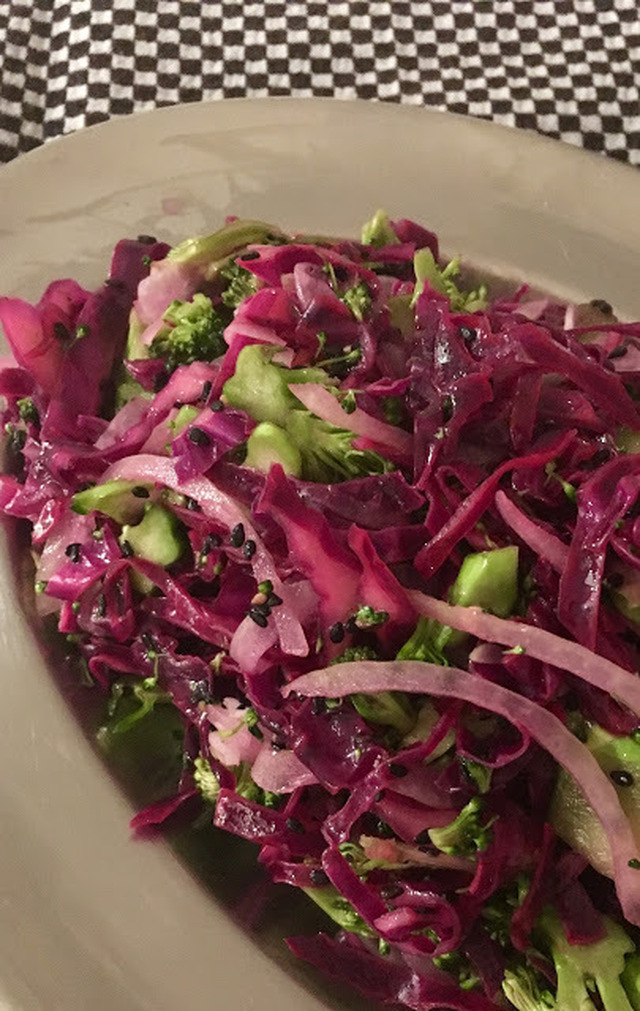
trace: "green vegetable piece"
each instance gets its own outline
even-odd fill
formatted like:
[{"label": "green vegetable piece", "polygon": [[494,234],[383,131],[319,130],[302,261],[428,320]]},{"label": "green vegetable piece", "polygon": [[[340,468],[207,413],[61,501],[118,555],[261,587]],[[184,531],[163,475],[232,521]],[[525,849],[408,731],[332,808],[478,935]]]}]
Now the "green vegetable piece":
[{"label": "green vegetable piece", "polygon": [[381,248],[387,245],[397,244],[399,240],[390,223],[387,213],[384,210],[378,209],[371,219],[364,223],[361,230],[361,240],[362,244]]},{"label": "green vegetable piece", "polygon": [[141,337],[146,327],[139,317],[134,307],[131,311],[129,319],[129,327],[124,358],[127,360],[135,360],[148,357],[148,347],[141,342]]},{"label": "green vegetable piece", "polygon": [[460,756],[459,760],[464,773],[470,781],[474,783],[479,793],[482,794],[488,793],[491,785],[492,771],[488,766],[468,758]]},{"label": "green vegetable piece", "polygon": [[402,692],[383,691],[374,694],[358,693],[351,695],[351,700],[358,713],[365,719],[373,723],[391,726],[404,736],[412,730],[416,722],[416,714],[411,705],[408,697]]},{"label": "green vegetable piece", "polygon": [[625,427],[621,427],[618,432],[616,441],[618,447],[622,452],[635,454],[640,452],[640,432]]},{"label": "green vegetable piece", "polygon": [[634,1011],[640,1011],[640,954],[635,952],[626,958],[626,964],[621,976],[622,983],[629,1001]]},{"label": "green vegetable piece", "polygon": [[502,988],[505,995],[513,1006],[519,1011],[554,1011],[557,1007],[555,999],[548,990],[541,991],[535,978],[531,971],[521,965],[512,970],[508,968],[505,972]]},{"label": "green vegetable piece", "polygon": [[19,415],[23,421],[38,424],[40,420],[38,411],[31,397],[26,397],[18,400],[17,404]]},{"label": "green vegetable piece", "polygon": [[219,261],[224,260],[247,245],[264,243],[286,237],[279,229],[265,222],[239,219],[228,224],[209,236],[188,238],[170,251],[167,256],[168,261],[204,268],[204,280],[210,280],[217,272],[220,266]]},{"label": "green vegetable piece", "polygon": [[505,548],[492,550],[468,555],[464,560],[450,594],[451,603],[463,606],[477,606],[499,617],[506,617],[511,614],[516,604],[518,589],[518,547],[510,546]]},{"label": "green vegetable piece", "polygon": [[221,300],[227,307],[235,309],[248,297],[257,291],[258,284],[257,277],[235,260],[231,260],[226,266],[221,269],[220,275],[227,283],[221,295]]},{"label": "green vegetable piece", "polygon": [[178,436],[185,428],[193,422],[200,412],[199,409],[192,405],[186,404],[180,407],[175,417],[168,427],[171,429],[174,438]]},{"label": "green vegetable piece", "polygon": [[247,453],[244,465],[267,473],[272,465],[280,464],[286,474],[296,477],[300,477],[302,470],[302,460],[300,452],[282,428],[270,422],[263,422],[257,425],[247,441]]},{"label": "green vegetable piece", "polygon": [[569,944],[558,916],[554,911],[547,908],[538,922],[535,933],[550,949],[558,979],[555,1008],[559,1011],[593,1011],[596,1006],[590,995],[595,991],[600,998],[601,1006],[610,1011],[634,1011],[621,978],[625,968],[625,956],[636,951],[634,944],[619,925],[604,916],[606,934],[604,938],[591,944],[583,945]]},{"label": "green vegetable piece", "polygon": [[415,630],[409,640],[402,646],[397,655],[397,660],[418,661],[445,665],[449,664],[441,648],[437,645],[437,641],[444,629],[452,634],[453,630],[443,626],[439,623],[423,616],[419,619]]},{"label": "green vegetable piece", "polygon": [[[550,822],[560,837],[570,846],[586,857],[595,869],[606,875],[612,876],[610,847],[599,820],[572,777],[565,770],[560,770],[550,808],[549,817]],[[584,742],[602,769],[609,774],[638,845],[638,857],[640,857],[640,745],[630,736],[615,737],[597,725],[592,725]]]},{"label": "green vegetable piece", "polygon": [[100,484],[77,493],[72,497],[71,506],[74,512],[84,515],[97,511],[103,513],[121,524],[127,524],[136,523],[143,515],[150,490],[150,486],[130,481],[114,480]]},{"label": "green vegetable piece", "polygon": [[454,280],[460,273],[460,258],[454,258],[443,269],[438,265],[430,249],[426,247],[417,251],[414,256],[414,269],[416,280],[412,304],[414,304],[424,289],[426,281],[436,291],[446,296],[449,300],[453,311],[471,313],[483,310],[487,305],[487,290],[486,285],[481,285],[476,289],[469,292],[463,292],[457,286]]},{"label": "green vegetable piece", "polygon": [[484,803],[480,797],[474,797],[465,806],[454,820],[448,825],[441,828],[429,829],[429,836],[433,844],[443,852],[452,855],[472,856],[486,849],[491,839],[490,823],[485,823],[483,818],[484,812]]},{"label": "green vegetable piece", "polygon": [[347,290],[342,294],[341,299],[350,310],[355,318],[361,322],[371,307],[371,295],[368,286],[363,282],[359,282]]},{"label": "green vegetable piece", "polygon": [[390,321],[392,326],[399,330],[402,335],[407,336],[411,335],[415,329],[415,318],[413,306],[412,296],[408,294],[398,294],[389,297],[387,303],[390,315]]},{"label": "green vegetable piece", "polygon": [[338,656],[331,661],[330,665],[341,663],[377,660],[381,659],[378,653],[374,647],[366,645],[348,647]]},{"label": "green vegetable piece", "polygon": [[171,303],[164,315],[163,319],[165,324],[154,337],[149,348],[150,357],[163,358],[168,372],[173,372],[178,366],[191,364],[196,361],[211,361],[224,353],[227,347],[223,337],[224,324],[208,297],[200,293],[196,293],[191,301],[181,302],[177,300]]},{"label": "green vegetable piece", "polygon": [[206,803],[215,805],[220,791],[220,783],[208,760],[204,756],[200,755],[194,761],[194,768],[193,772],[194,780],[196,786]]},{"label": "green vegetable piece", "polygon": [[[276,349],[253,345],[243,348],[239,354],[234,375],[224,384],[223,395],[231,406],[244,410],[259,423],[269,422],[284,431],[289,442],[300,455],[301,462],[299,468],[291,453],[289,463],[296,463],[296,472],[306,480],[328,482],[385,472],[391,465],[374,451],[353,449],[354,434],[323,421],[307,411],[291,391],[289,385],[308,382],[321,383],[330,388],[335,384],[321,368],[288,369],[274,364],[270,360]],[[286,448],[280,437],[277,443],[279,451]]]},{"label": "green vegetable piece", "polygon": [[182,525],[172,512],[157,504],[149,504],[141,521],[136,525],[123,525],[120,541],[127,541],[136,556],[165,567],[177,561],[187,546]]},{"label": "green vegetable piece", "polygon": [[343,929],[367,937],[376,937],[375,933],[371,930],[349,902],[341,896],[339,892],[332,885],[320,888],[306,888],[302,889],[327,915]]}]

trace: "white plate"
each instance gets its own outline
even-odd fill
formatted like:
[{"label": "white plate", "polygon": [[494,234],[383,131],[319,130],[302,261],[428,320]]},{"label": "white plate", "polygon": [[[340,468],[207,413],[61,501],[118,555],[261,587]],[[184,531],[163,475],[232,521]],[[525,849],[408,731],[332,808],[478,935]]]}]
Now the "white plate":
[{"label": "white plate", "polygon": [[[111,246],[122,236],[150,232],[170,241],[215,229],[227,213],[264,218],[292,229],[357,234],[360,223],[381,205],[393,216],[413,216],[438,231],[448,252],[462,252],[479,265],[576,299],[600,297],[611,301],[623,316],[640,318],[640,176],[634,170],[533,135],[420,109],[363,103],[284,99],[246,100],[173,108],[115,121],[49,145],[15,161],[0,172],[0,291],[35,298],[48,280],[67,275],[92,285],[104,278]],[[3,545],[0,602],[0,667],[2,716],[0,746],[0,1007],[32,1011],[197,1011],[224,1006],[235,1011],[311,1011],[344,1005],[339,997],[311,993],[239,928],[162,844],[132,843],[127,826],[132,810],[90,748],[49,676],[29,626],[16,605],[8,552]]]}]

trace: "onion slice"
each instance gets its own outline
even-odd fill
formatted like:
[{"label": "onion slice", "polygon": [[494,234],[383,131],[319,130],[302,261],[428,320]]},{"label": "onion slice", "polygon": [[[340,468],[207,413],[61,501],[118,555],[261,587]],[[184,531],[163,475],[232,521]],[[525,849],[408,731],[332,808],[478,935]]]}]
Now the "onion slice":
[{"label": "onion slice", "polygon": [[569,548],[556,536],[545,530],[537,523],[520,510],[516,504],[502,490],[498,490],[495,496],[495,505],[504,521],[523,542],[539,556],[547,561],[559,573],[563,572],[567,562]]},{"label": "onion slice", "polygon": [[464,701],[499,714],[518,727],[526,730],[574,779],[601,822],[610,847],[616,887],[625,917],[631,922],[640,926],[640,871],[629,866],[629,862],[638,860],[638,850],[628,821],[621,807],[616,790],[591,753],[564,725],[555,715],[522,696],[501,686],[476,677],[463,670],[415,661],[369,662],[365,661],[328,667],[301,676],[282,689],[285,696],[293,692],[306,697],[339,697],[360,692],[400,691],[460,699]]},{"label": "onion slice", "polygon": [[528,655],[571,673],[598,688],[607,692],[634,713],[640,716],[640,678],[609,660],[581,645],[545,630],[522,622],[503,619],[484,612],[479,607],[467,607],[452,605],[416,591],[409,591],[409,596],[419,613],[485,641],[512,647],[522,647]]}]

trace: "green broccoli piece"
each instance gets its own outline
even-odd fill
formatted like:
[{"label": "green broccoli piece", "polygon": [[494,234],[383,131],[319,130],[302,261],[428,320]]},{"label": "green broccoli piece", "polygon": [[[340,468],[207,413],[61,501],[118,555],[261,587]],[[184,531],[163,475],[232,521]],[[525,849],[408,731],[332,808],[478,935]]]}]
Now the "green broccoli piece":
[{"label": "green broccoli piece", "polygon": [[[605,937],[591,944],[583,945],[569,944],[560,920],[554,910],[546,909],[540,918],[534,931],[534,938],[549,949],[557,974],[557,988],[555,1008],[559,1011],[595,1011],[595,1007],[602,1007],[609,1011],[635,1011],[627,993],[622,977],[625,970],[625,957],[635,952],[635,946],[622,928],[607,917],[603,918],[606,929]],[[598,995],[595,1002],[592,996]]]},{"label": "green broccoli piece", "polygon": [[551,992],[547,990],[541,990],[533,972],[523,966],[518,966],[513,969],[507,969],[505,973],[502,988],[505,995],[513,1006],[519,1011],[554,1011],[557,1007],[555,999]]},{"label": "green broccoli piece", "polygon": [[319,888],[306,887],[302,889],[327,915],[343,929],[367,937],[375,937],[376,935],[368,926],[352,906],[332,885]]},{"label": "green broccoli piece", "polygon": [[366,645],[348,647],[338,656],[331,661],[331,665],[342,663],[376,660],[381,659],[377,651],[373,646]]},{"label": "green broccoli piece", "polygon": [[17,405],[20,418],[24,421],[38,425],[40,420],[38,411],[31,397],[26,397],[18,400]]},{"label": "green broccoli piece", "polygon": [[268,473],[271,466],[280,463],[286,475],[297,476],[302,473],[302,458],[300,452],[283,429],[271,422],[260,422],[250,435],[246,445],[247,451],[245,461],[246,466]]},{"label": "green broccoli piece", "polygon": [[220,783],[208,760],[204,756],[200,755],[194,760],[194,769],[193,773],[195,784],[205,801],[210,804],[215,805],[220,791]]},{"label": "green broccoli piece", "polygon": [[450,824],[441,828],[429,829],[429,836],[432,843],[443,852],[450,855],[471,856],[486,849],[491,840],[492,834],[490,830],[491,821],[486,824],[483,820],[485,806],[483,800],[479,797],[473,797]]},{"label": "green broccoli piece", "polygon": [[169,372],[174,371],[178,366],[190,364],[196,361],[211,361],[225,352],[226,346],[223,336],[223,322],[213,307],[211,300],[203,294],[196,293],[191,302],[173,301],[165,313],[163,319],[165,324],[154,338],[150,346],[150,357],[162,358]]},{"label": "green broccoli piece", "polygon": [[231,309],[235,309],[248,297],[257,291],[258,283],[256,277],[236,260],[232,260],[220,270],[220,275],[227,283],[221,295],[222,302]]},{"label": "green broccoli piece", "polygon": [[[286,462],[288,472],[308,480],[328,483],[387,471],[391,465],[378,454],[368,450],[356,450],[353,446],[354,434],[321,420],[307,410],[289,389],[289,384],[313,382],[332,388],[333,382],[321,368],[288,369],[270,362],[275,349],[252,344],[243,349],[238,357],[235,373],[224,385],[223,396],[231,406],[244,410],[258,423],[270,423],[274,428],[261,430],[250,449],[253,463],[264,466],[273,462]],[[297,467],[296,452],[301,458]]]},{"label": "green broccoli piece", "polygon": [[209,280],[219,272],[222,263],[226,264],[227,258],[250,244],[271,242],[288,238],[279,229],[265,222],[250,220],[238,219],[227,224],[211,235],[188,238],[172,249],[166,257],[166,261],[187,265],[191,268],[201,268],[204,280]]},{"label": "green broccoli piece", "polygon": [[361,605],[356,612],[354,616],[354,621],[357,628],[362,629],[366,629],[378,626],[386,623],[389,619],[389,613],[383,610],[376,610],[369,605]]},{"label": "green broccoli piece", "polygon": [[361,281],[345,291],[340,297],[344,304],[349,308],[356,319],[361,322],[371,306],[371,294],[367,285]]},{"label": "green broccoli piece", "polygon": [[379,209],[370,220],[364,223],[361,230],[361,243],[379,248],[389,245],[397,244],[399,240],[390,223],[387,213],[383,210]]},{"label": "green broccoli piece", "polygon": [[[517,599],[518,585],[518,547],[510,547],[471,554],[464,559],[449,595],[452,603],[462,606],[476,606],[504,618],[513,612]],[[447,665],[445,649],[459,644],[465,640],[465,635],[428,618],[421,617],[412,636],[396,655],[398,660],[416,660]]]},{"label": "green broccoli piece", "polygon": [[393,727],[403,736],[410,732],[416,724],[417,715],[410,703],[408,696],[401,692],[382,691],[375,694],[357,693],[350,696],[352,703],[360,715],[365,719],[373,723]]},{"label": "green broccoli piece", "polygon": [[626,963],[621,978],[625,991],[634,1011],[640,1011],[640,954],[635,952],[626,958]]},{"label": "green broccoli piece", "polygon": [[446,296],[449,300],[453,311],[460,312],[472,313],[485,309],[487,305],[487,288],[484,284],[469,292],[464,292],[459,289],[454,280],[460,273],[460,257],[453,258],[443,269],[438,265],[430,249],[425,247],[416,252],[414,258],[414,270],[416,278],[415,288],[412,302],[414,304],[424,289],[426,281],[435,290]]}]

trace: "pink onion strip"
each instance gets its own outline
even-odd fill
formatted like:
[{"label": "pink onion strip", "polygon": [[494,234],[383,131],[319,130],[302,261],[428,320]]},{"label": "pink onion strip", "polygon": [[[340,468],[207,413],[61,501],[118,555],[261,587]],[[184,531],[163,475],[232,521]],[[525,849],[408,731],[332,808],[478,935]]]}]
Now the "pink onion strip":
[{"label": "pink onion strip", "polygon": [[562,573],[566,565],[569,548],[556,536],[546,531],[519,509],[503,490],[499,490],[495,496],[495,505],[503,520],[526,545],[534,551],[536,555],[546,560],[557,572]]},{"label": "pink onion strip", "polygon": [[514,692],[458,669],[413,661],[343,663],[315,671],[298,678],[282,689],[285,696],[293,692],[306,697],[338,697],[360,692],[400,691],[456,698],[499,714],[518,727],[524,729],[573,777],[601,822],[610,846],[617,892],[626,918],[635,925],[640,925],[640,871],[629,867],[629,861],[638,859],[638,850],[628,821],[621,807],[615,788],[590,752],[564,725],[554,714]]},{"label": "pink onion strip", "polygon": [[520,622],[498,618],[477,608],[452,605],[416,591],[408,591],[410,598],[419,613],[485,641],[512,647],[521,646],[530,656],[569,672],[598,688],[606,691],[635,714],[640,716],[640,678],[609,660],[574,642],[537,627]]},{"label": "pink onion strip", "polygon": [[350,413],[345,412],[336,397],[325,387],[314,383],[290,384],[289,389],[304,406],[323,420],[343,429],[351,431],[375,444],[396,459],[410,462],[412,457],[412,435],[399,428],[381,421],[358,408]]},{"label": "pink onion strip", "polygon": [[289,655],[308,656],[309,648],[302,626],[288,608],[289,588],[281,582],[274,562],[251,523],[249,514],[230,497],[221,491],[208,478],[198,477],[183,481],[178,480],[172,460],[168,458],[149,454],[140,454],[125,458],[112,465],[105,474],[103,481],[124,480],[153,483],[157,483],[196,500],[207,517],[225,525],[231,529],[239,523],[243,524],[247,538],[253,539],[257,547],[251,563],[257,581],[270,580],[274,590],[283,600],[282,607],[275,608],[272,615],[283,651]]}]

